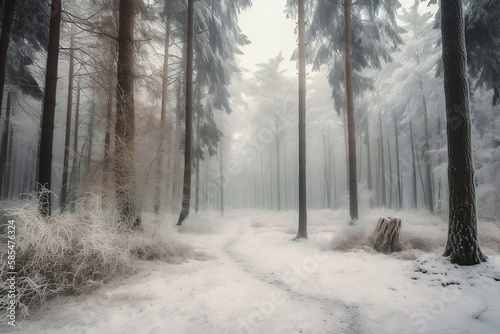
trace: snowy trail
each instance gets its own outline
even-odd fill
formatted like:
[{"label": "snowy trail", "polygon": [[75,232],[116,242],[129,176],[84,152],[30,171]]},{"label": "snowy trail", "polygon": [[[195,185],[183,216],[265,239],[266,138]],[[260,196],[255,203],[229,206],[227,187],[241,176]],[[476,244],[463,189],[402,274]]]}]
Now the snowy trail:
[{"label": "snowy trail", "polygon": [[[315,306],[315,312],[322,314],[323,320],[326,328],[330,328],[327,333],[343,333],[348,334],[361,333],[360,326],[357,320],[359,316],[358,311],[358,307],[354,304],[348,304],[338,299],[329,298],[319,295],[296,291],[288,284],[273,273],[266,273],[258,271],[240,254],[233,250],[233,246],[241,241],[247,234],[244,225],[249,225],[249,221],[243,221],[239,223],[239,228],[233,236],[223,245],[222,250],[228,257],[239,265],[246,272],[257,280],[270,285],[279,289],[291,300],[301,303],[305,303],[310,307],[311,305]],[[342,314],[339,321],[338,313]],[[337,316],[333,316],[334,312]]]},{"label": "snowy trail", "polygon": [[[42,311],[15,328],[14,333],[45,334],[166,334],[248,334],[359,334],[474,333],[497,334],[500,329],[500,320],[495,316],[500,312],[498,282],[475,275],[474,287],[464,284],[456,296],[435,281],[451,279],[446,274],[422,275],[415,281],[415,262],[401,260],[361,248],[344,252],[332,251],[329,245],[332,236],[343,232],[343,222],[347,221],[343,212],[319,211],[310,213],[309,239],[293,242],[296,231],[296,212],[234,211],[222,218],[216,213],[195,215],[179,230],[174,229],[175,217],[167,217],[159,228],[169,228],[176,239],[192,246],[194,250],[192,258],[181,263],[143,262],[139,274],[110,282],[89,295],[60,297],[47,303]],[[486,304],[489,310],[478,320],[473,317]],[[500,266],[499,258],[491,257],[491,266]],[[465,271],[461,279],[466,280],[470,275]],[[431,309],[437,305],[443,308],[435,312]]]}]

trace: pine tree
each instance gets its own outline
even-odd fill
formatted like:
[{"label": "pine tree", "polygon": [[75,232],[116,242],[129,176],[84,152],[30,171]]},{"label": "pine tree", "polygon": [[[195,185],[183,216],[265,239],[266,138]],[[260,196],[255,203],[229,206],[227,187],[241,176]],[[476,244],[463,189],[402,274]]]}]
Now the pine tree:
[{"label": "pine tree", "polygon": [[181,213],[176,225],[181,226],[185,219],[188,218],[190,210],[191,184],[192,154],[193,110],[193,65],[194,43],[194,0],[188,0],[188,8],[187,41],[186,84],[186,90],[185,119],[186,125],[185,130],[184,153],[184,166],[183,189]]},{"label": "pine tree", "polygon": [[443,50],[442,58],[443,62],[444,84],[446,107],[448,150],[449,215],[448,239],[444,256],[449,256],[451,261],[460,265],[474,265],[486,260],[480,249],[477,234],[476,205],[474,177],[474,171],[471,155],[471,129],[467,75],[463,5],[461,0],[441,2],[441,30]]},{"label": "pine tree", "polygon": [[306,71],[305,73],[306,55],[305,28],[305,0],[298,0],[298,38],[299,60],[299,78],[298,82],[299,90],[299,108],[298,112],[299,116],[299,195],[299,208],[298,231],[296,239],[307,238],[307,200],[306,177]]},{"label": "pine tree", "polygon": [[343,4],[327,0],[317,0],[311,7],[311,21],[306,35],[311,44],[313,54],[312,61],[313,69],[318,71],[323,64],[329,66],[328,81],[332,89],[332,94],[337,110],[345,114],[347,119],[348,173],[351,222],[355,221],[358,217],[356,161],[356,140],[354,106],[354,99],[373,87],[373,80],[362,74],[363,70],[368,67],[380,68],[382,62],[391,60],[390,52],[402,43],[396,21],[396,9],[400,7],[399,0],[378,1],[364,0],[356,1],[356,6],[351,6],[351,1],[347,0]]},{"label": "pine tree", "polygon": [[41,138],[40,143],[38,169],[38,179],[39,209],[40,213],[46,217],[51,215],[51,200],[52,180],[51,176],[52,170],[52,159],[54,120],[56,101],[56,94],[59,52],[60,26],[61,24],[61,0],[52,0],[52,13],[50,21],[46,76],[45,85],[45,92],[42,115]]},{"label": "pine tree", "polygon": [[3,106],[3,94],[5,81],[5,77],[7,56],[8,47],[10,42],[10,34],[11,28],[15,5],[15,0],[6,0],[4,10],[2,24],[2,28],[0,40],[0,117],[1,115],[1,110]]}]

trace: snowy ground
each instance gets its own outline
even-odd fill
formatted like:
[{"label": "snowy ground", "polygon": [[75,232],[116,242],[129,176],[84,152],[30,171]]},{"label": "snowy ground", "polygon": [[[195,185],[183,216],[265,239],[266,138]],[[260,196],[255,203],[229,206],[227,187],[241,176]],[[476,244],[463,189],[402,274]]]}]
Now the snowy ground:
[{"label": "snowy ground", "polygon": [[[179,232],[171,227],[176,217],[166,217],[160,228],[169,228],[179,239],[195,248],[195,258],[180,264],[149,262],[144,264],[141,273],[109,284],[89,295],[74,297],[61,297],[46,304],[42,311],[17,326],[15,330],[25,333],[263,333],[500,333],[500,256],[494,240],[485,249],[490,261],[475,267],[457,268],[433,253],[413,251],[391,256],[376,253],[365,245],[341,251],[331,248],[348,229],[346,211],[309,211],[309,241],[291,242],[296,232],[297,212],[278,213],[251,211],[234,211],[221,218],[216,213],[193,216]],[[428,217],[421,213],[399,213],[403,219],[402,238],[408,230],[430,240],[445,240],[446,224],[437,217]],[[358,231],[373,230],[381,212],[373,212],[359,224]],[[500,226],[496,223],[490,223],[486,235],[500,235]]]}]

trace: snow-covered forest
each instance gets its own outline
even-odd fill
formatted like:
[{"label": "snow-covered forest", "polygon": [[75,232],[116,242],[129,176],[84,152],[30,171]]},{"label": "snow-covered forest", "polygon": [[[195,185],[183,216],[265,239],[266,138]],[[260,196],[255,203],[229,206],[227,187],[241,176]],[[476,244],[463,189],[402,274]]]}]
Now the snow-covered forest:
[{"label": "snow-covered forest", "polygon": [[500,4],[495,0],[91,0],[2,0],[0,43],[0,333],[495,333],[500,333]]}]

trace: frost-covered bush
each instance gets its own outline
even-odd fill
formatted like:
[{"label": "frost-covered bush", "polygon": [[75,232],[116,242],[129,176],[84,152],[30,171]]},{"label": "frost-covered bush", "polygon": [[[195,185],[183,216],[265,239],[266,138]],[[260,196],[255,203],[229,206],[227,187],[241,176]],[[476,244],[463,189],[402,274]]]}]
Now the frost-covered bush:
[{"label": "frost-covered bush", "polygon": [[[180,261],[190,254],[190,248],[175,241],[169,237],[166,228],[152,226],[145,221],[142,231],[134,231],[117,226],[115,213],[111,211],[103,211],[100,197],[88,194],[77,206],[75,213],[57,214],[48,219],[41,217],[38,212],[36,199],[4,203],[1,209],[5,215],[2,224],[6,223],[8,218],[15,220],[17,249],[16,259],[18,306],[20,316],[26,316],[28,312],[50,298],[62,294],[79,294],[93,289],[119,275],[135,273],[139,260],[150,260],[159,259],[169,261]],[[8,286],[3,278],[0,284],[0,307],[5,310]],[[0,241],[2,245],[7,245],[7,233],[4,227],[0,229]],[[1,265],[3,277],[6,269],[6,255],[2,251]]]}]

